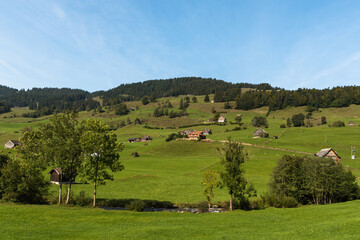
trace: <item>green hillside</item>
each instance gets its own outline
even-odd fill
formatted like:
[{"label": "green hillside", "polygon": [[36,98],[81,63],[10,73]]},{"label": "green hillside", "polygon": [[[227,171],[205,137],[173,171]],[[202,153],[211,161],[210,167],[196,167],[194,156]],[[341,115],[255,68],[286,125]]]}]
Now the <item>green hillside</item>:
[{"label": "green hillside", "polygon": [[[280,128],[280,124],[286,123],[286,119],[296,113],[304,112],[305,107],[291,108],[271,112],[268,118],[269,127],[265,130],[270,133],[270,138],[253,138],[253,132],[257,129],[251,126],[251,121],[254,116],[265,116],[267,112],[267,107],[246,111],[242,111],[231,109],[224,109],[224,103],[203,103],[204,96],[197,96],[199,102],[190,104],[188,110],[189,116],[170,119],[167,115],[156,119],[152,113],[163,101],[170,100],[175,109],[179,106],[180,97],[175,97],[159,99],[157,103],[151,103],[145,106],[136,101],[127,103],[128,107],[139,109],[120,117],[106,110],[102,113],[86,112],[80,112],[80,119],[96,118],[115,125],[119,121],[129,121],[134,122],[135,118],[142,118],[145,123],[136,125],[132,123],[114,131],[118,136],[118,141],[125,144],[125,149],[120,155],[125,167],[124,171],[115,174],[115,180],[99,187],[98,192],[98,198],[112,198],[117,199],[132,198],[162,200],[171,201],[177,203],[195,202],[203,201],[201,181],[202,173],[209,168],[217,169],[219,165],[219,155],[216,149],[225,140],[229,137],[257,146],[246,146],[245,150],[249,153],[249,159],[245,166],[247,179],[253,183],[259,194],[266,193],[270,175],[278,159],[285,154],[300,154],[292,152],[283,151],[283,149],[293,150],[301,152],[314,153],[323,148],[330,147],[334,148],[342,158],[343,166],[351,168],[356,176],[360,176],[359,163],[350,159],[350,145],[360,149],[358,138],[360,131],[359,126],[338,128],[327,126],[336,120],[349,121],[360,123],[360,106],[355,105],[345,108],[332,108],[320,109],[313,114],[314,127],[304,128]],[[239,131],[228,131],[238,126],[229,124],[224,126],[214,125],[202,125],[190,127],[196,130],[201,130],[207,127],[212,129],[213,134],[207,137],[214,142],[175,141],[165,142],[166,137],[171,133],[186,129],[178,126],[198,124],[205,124],[212,115],[212,107],[226,117],[228,122],[234,122],[236,114],[242,114],[244,124],[248,127]],[[34,119],[20,117],[22,112],[30,111],[24,108],[16,108],[12,112],[0,115],[0,141],[4,143],[8,140],[20,138],[21,130],[26,126],[36,128],[39,123],[46,121],[47,117]],[[144,135],[150,135],[154,141],[147,143],[128,143],[127,138],[132,137],[140,137]],[[92,186],[88,184],[76,184],[73,188],[75,193],[84,190],[91,194]],[[217,189],[215,195],[215,201],[227,201],[226,191]],[[316,125],[320,116],[326,116],[329,124],[318,126]],[[141,157],[135,158],[130,155],[134,152],[138,152]],[[52,185],[53,195],[56,196],[57,186]],[[161,128],[159,129],[147,129],[145,125]],[[16,153],[16,150],[6,150],[6,152]],[[279,136],[278,140],[272,137]]]}]

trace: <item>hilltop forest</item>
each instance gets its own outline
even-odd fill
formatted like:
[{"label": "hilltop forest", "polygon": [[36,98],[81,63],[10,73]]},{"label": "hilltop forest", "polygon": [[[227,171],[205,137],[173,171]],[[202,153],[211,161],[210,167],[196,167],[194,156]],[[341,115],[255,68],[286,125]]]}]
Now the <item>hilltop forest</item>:
[{"label": "hilltop forest", "polygon": [[99,91],[91,93],[83,90],[66,88],[35,88],[28,90],[20,90],[0,85],[0,113],[9,112],[11,107],[29,107],[30,110],[36,110],[36,112],[29,114],[28,117],[36,117],[69,110],[81,111],[101,108],[99,102],[94,100],[94,96],[103,99],[103,104],[108,106],[117,105],[123,102],[138,100],[146,96],[153,100],[163,97],[186,95],[201,95],[214,94],[214,102],[223,102],[236,101],[235,108],[245,110],[268,106],[270,111],[278,110],[291,106],[308,106],[314,109],[332,107],[346,107],[352,104],[360,105],[360,87],[356,86],[335,87],[331,89],[327,88],[322,90],[312,89],[284,90],[265,83],[258,84],[240,83],[235,84],[211,78],[189,77],[161,80],[151,80],[137,83],[123,84],[107,91]]}]

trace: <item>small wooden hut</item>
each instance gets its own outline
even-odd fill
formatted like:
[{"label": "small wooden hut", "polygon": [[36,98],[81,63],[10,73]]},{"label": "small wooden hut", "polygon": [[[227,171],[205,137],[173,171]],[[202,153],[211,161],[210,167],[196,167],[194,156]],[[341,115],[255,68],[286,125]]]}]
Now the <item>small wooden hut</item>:
[{"label": "small wooden hut", "polygon": [[[69,178],[63,175],[62,169],[60,168],[54,168],[49,171],[50,177],[50,181],[51,183],[60,184],[60,181],[63,184],[68,184],[69,182]],[[72,183],[75,182],[75,177],[73,177],[71,181]]]}]

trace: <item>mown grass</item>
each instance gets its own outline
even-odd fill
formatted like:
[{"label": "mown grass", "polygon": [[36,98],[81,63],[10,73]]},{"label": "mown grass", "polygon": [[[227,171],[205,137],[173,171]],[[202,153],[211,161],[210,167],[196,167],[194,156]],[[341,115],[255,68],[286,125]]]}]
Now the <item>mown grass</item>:
[{"label": "mown grass", "polygon": [[360,201],[320,206],[310,206],[293,209],[279,209],[269,208],[264,210],[242,211],[238,210],[233,212],[206,214],[174,213],[160,212],[144,212],[140,213],[123,211],[70,207],[26,205],[16,205],[0,204],[0,239],[29,239],[358,239],[360,232],[360,217],[358,213],[360,209]]},{"label": "mown grass", "polygon": [[[293,108],[271,112],[268,118],[270,139],[254,139],[252,134],[256,129],[249,124],[254,116],[265,116],[268,108],[260,108],[249,111],[227,110],[223,109],[224,103],[203,103],[204,96],[198,96],[198,103],[190,104],[188,117],[170,119],[166,117],[155,118],[151,115],[161,101],[170,100],[176,109],[179,104],[180,97],[165,98],[145,106],[138,102],[128,102],[127,106],[140,109],[123,116],[117,116],[105,109],[104,113],[80,112],[80,119],[99,119],[105,122],[133,120],[138,117],[144,119],[148,125],[161,127],[164,129],[148,129],[141,125],[128,125],[115,131],[118,136],[118,141],[124,143],[125,149],[119,154],[126,170],[114,174],[114,180],[98,187],[97,196],[103,199],[142,199],[166,201],[177,203],[196,203],[203,200],[201,181],[203,172],[209,169],[220,170],[220,157],[217,149],[221,142],[165,141],[166,137],[171,133],[185,129],[178,126],[205,122],[213,115],[211,111],[213,107],[227,117],[228,121],[234,121],[236,114],[241,113],[247,129],[226,132],[238,126],[228,124],[224,126],[211,125],[214,134],[208,137],[215,141],[225,140],[230,137],[246,143],[271,147],[288,149],[314,153],[325,147],[333,147],[340,155],[344,166],[351,168],[356,176],[360,176],[360,172],[357,168],[360,164],[350,159],[350,145],[360,149],[359,139],[360,127],[333,128],[326,125],[309,128],[280,128],[280,124],[286,123],[286,119],[296,113],[304,112],[305,107]],[[268,209],[245,212],[239,211],[216,214],[160,213],[137,213],[122,211],[108,211],[100,209],[69,207],[0,204],[0,239],[24,239],[26,233],[26,239],[188,239],[357,239],[360,233],[360,218],[358,213],[360,209],[360,200],[345,203],[322,206],[308,206],[295,209]],[[246,146],[245,150],[250,156],[245,164],[246,178],[254,183],[259,195],[266,193],[272,170],[279,158],[286,154],[296,155],[294,153]],[[0,143],[19,138],[24,127],[36,128],[38,124],[48,121],[49,116],[36,119],[22,118],[21,114],[30,111],[25,108],[12,110],[15,112],[0,115]],[[316,120],[325,115],[330,125],[335,120],[360,122],[360,106],[351,106],[347,108],[335,109],[321,109],[312,115]],[[127,143],[128,137],[140,137],[144,135],[153,136],[153,141],[146,143]],[[72,191],[76,194],[83,190],[90,195],[93,190],[92,184],[75,184]],[[228,201],[228,196],[226,189],[216,189],[214,201]],[[51,185],[52,195],[56,198],[58,186]],[[2,144],[1,151],[16,155],[16,150],[5,150]],[[207,126],[196,126],[191,129],[201,130]],[[141,156],[136,158],[130,155],[137,151]],[[167,127],[177,127],[172,130]]]}]

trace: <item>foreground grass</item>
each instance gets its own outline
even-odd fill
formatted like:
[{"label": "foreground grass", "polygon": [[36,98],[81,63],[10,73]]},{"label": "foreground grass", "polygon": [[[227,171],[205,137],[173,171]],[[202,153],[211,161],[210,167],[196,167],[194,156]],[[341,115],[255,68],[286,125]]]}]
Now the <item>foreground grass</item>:
[{"label": "foreground grass", "polygon": [[321,206],[310,206],[293,209],[276,209],[272,208],[254,211],[240,211],[212,214],[169,213],[165,212],[157,213],[141,213],[122,211],[112,211],[97,209],[70,207],[23,205],[14,205],[0,204],[0,239],[24,239],[26,233],[26,239],[359,239],[360,229],[360,201],[354,201],[345,203]]}]

